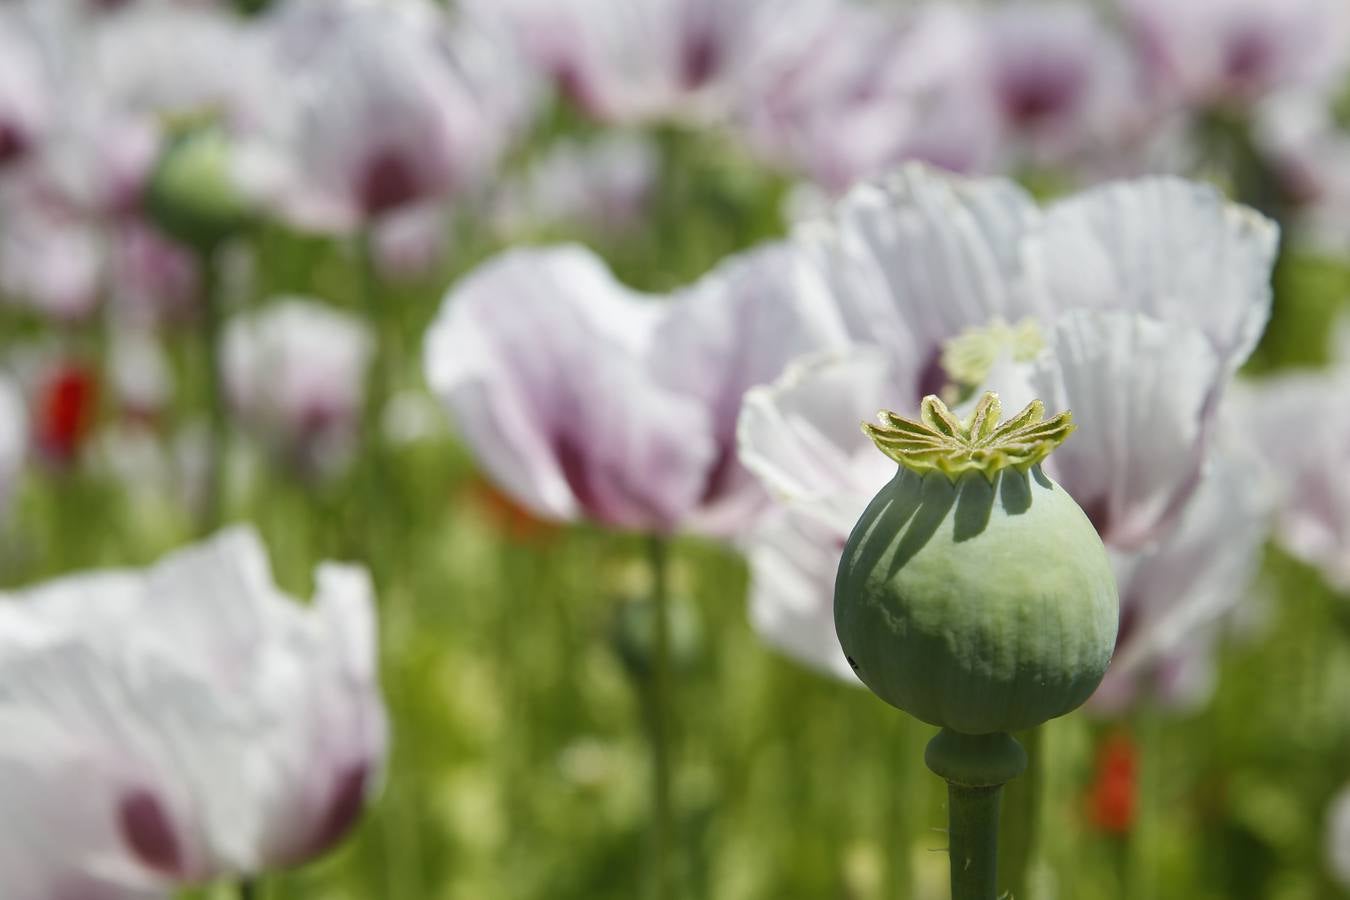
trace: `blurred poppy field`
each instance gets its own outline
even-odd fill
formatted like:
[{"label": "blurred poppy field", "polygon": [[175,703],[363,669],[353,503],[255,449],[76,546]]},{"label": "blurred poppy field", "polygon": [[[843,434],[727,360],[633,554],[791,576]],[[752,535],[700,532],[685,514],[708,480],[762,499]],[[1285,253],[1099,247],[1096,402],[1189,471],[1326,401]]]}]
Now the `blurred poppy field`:
[{"label": "blurred poppy field", "polygon": [[1350,13],[1345,0],[1019,0],[1009,3],[830,0],[10,0],[0,3],[0,899],[631,900],[944,900],[950,896],[946,788],[923,762],[935,728],[881,702],[861,685],[834,632],[834,578],[854,523],[897,468],[858,427],[884,409],[912,418],[931,394],[965,416],[984,390],[998,391],[1008,416],[1035,399],[1078,425],[1044,469],[1083,510],[1108,554],[1121,606],[1112,667],[1083,708],[1017,735],[1032,763],[1003,794],[999,887],[1017,900],[1312,900],[1350,896]]}]

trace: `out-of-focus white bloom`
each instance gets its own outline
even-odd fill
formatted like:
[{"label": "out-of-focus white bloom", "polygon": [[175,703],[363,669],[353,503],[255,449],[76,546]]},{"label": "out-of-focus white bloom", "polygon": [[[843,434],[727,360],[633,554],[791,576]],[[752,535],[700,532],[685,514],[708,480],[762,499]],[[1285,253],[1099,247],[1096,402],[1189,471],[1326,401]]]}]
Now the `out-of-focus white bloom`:
[{"label": "out-of-focus white bloom", "polygon": [[908,11],[849,4],[802,21],[782,19],[783,26],[802,33],[794,39],[768,43],[759,53],[741,91],[740,126],[750,144],[764,158],[804,173],[835,193],[908,159],[925,161],[952,171],[980,171],[991,163],[1001,123],[989,88],[988,54],[974,13],[948,5],[931,5]]},{"label": "out-of-focus white bloom", "polygon": [[110,382],[121,410],[132,418],[152,420],[165,410],[171,398],[172,379],[168,359],[156,335],[150,330],[137,326],[117,325],[110,331],[107,362]]},{"label": "out-of-focus white bloom", "polygon": [[351,827],[380,778],[386,747],[386,721],[375,672],[375,628],[370,579],[362,568],[326,563],[317,569],[314,605],[299,606],[273,584],[264,549],[253,531],[241,527],[175,553],[147,570],[106,570],[71,576],[8,595],[0,608],[0,720],[14,737],[0,748],[0,794],[12,816],[0,853],[6,888],[15,898],[163,896],[176,887],[298,864],[327,851]]},{"label": "out-of-focus white bloom", "polygon": [[47,140],[39,164],[45,177],[74,207],[91,216],[117,216],[134,212],[140,204],[141,195],[160,148],[161,136],[157,123],[147,116],[126,113],[111,106],[108,97],[90,92],[64,98],[63,114]]},{"label": "out-of-focus white bloom", "polygon": [[532,229],[566,226],[579,227],[591,232],[620,234],[640,217],[659,177],[660,159],[654,142],[630,133],[617,132],[586,142],[566,138],[554,143],[518,180],[505,186],[497,203],[498,226],[507,234],[528,234]]},{"label": "out-of-focus white bloom", "polygon": [[[1132,590],[1121,589],[1125,621],[1135,616],[1136,671],[1145,670],[1241,595],[1234,585],[1249,573],[1228,570],[1212,522],[1259,537],[1264,518],[1231,487],[1215,488],[1233,506],[1211,511],[1196,489],[1223,479],[1206,473],[1218,401],[1238,364],[1250,353],[1268,313],[1275,232],[1271,224],[1198,185],[1166,179],[1108,185],[1041,209],[1009,181],[948,178],[916,166],[850,192],[829,221],[802,225],[794,242],[815,264],[859,350],[808,362],[746,396],[740,423],[740,458],[786,509],[752,541],[753,617],[760,627],[799,628],[828,622],[833,568],[791,546],[806,531],[836,559],[855,520],[894,469],[856,427],[879,409],[913,409],[923,394],[998,389],[1013,410],[1038,396],[1053,410],[1073,409],[1078,430],[1044,465],[1087,513],[1125,572],[1171,541],[1178,558],[1140,562]],[[837,644],[813,634],[769,634],[766,639],[791,651],[827,647],[832,653],[812,663],[840,672]],[[1185,573],[1203,570],[1214,577],[1195,581]],[[810,584],[816,583],[816,607],[806,601]],[[802,281],[797,290],[818,291],[821,284]]]},{"label": "out-of-focus white bloom", "polygon": [[427,204],[398,211],[382,218],[374,227],[372,237],[375,264],[381,277],[395,281],[413,279],[428,274],[443,260],[450,249],[451,218],[444,209],[432,204]]},{"label": "out-of-focus white bloom", "polygon": [[204,8],[139,4],[108,16],[87,18],[47,15],[40,29],[62,116],[53,126],[49,149],[42,162],[52,183],[60,186],[71,201],[94,214],[123,213],[135,208],[146,179],[159,152],[166,125],[175,121],[212,119],[234,132],[258,127],[266,111],[273,107],[276,79],[255,30],[234,17]]},{"label": "out-of-focus white bloom", "polygon": [[1062,161],[1119,138],[1131,116],[1136,81],[1121,43],[1089,6],[1062,0],[1021,0],[991,9],[982,19],[991,90],[1001,118],[1006,139],[1020,145],[1017,149],[1041,163]]},{"label": "out-of-focus white bloom", "polygon": [[144,327],[158,323],[188,320],[196,312],[201,288],[199,264],[192,250],[174,242],[150,225],[134,218],[120,220],[107,239],[110,244],[109,297],[119,318]]},{"label": "out-of-focus white bloom", "polygon": [[12,9],[0,10],[0,168],[28,157],[42,140],[52,117],[51,102],[51,88],[42,59],[36,48],[31,34]]},{"label": "out-of-focus white bloom", "polygon": [[1189,0],[1183,4],[1163,0],[1123,0],[1125,16],[1133,29],[1151,86],[1163,102],[1186,104],[1248,104],[1281,89],[1325,86],[1341,76],[1350,64],[1350,8],[1340,0]]},{"label": "out-of-focus white bloom", "polygon": [[1294,209],[1294,226],[1302,237],[1329,253],[1340,253],[1350,241],[1350,134],[1335,123],[1330,98],[1313,92],[1287,92],[1265,101],[1256,109],[1254,137],[1270,162],[1284,198]]},{"label": "out-of-focus white bloom", "polygon": [[1294,371],[1241,383],[1235,399],[1246,428],[1262,436],[1260,449],[1265,453],[1279,491],[1275,537],[1280,546],[1293,556],[1317,568],[1330,585],[1341,590],[1350,589],[1350,486],[1343,474],[1350,457],[1350,420],[1343,414],[1345,393],[1350,389],[1350,331],[1343,325],[1337,337],[1334,367],[1320,371]]},{"label": "out-of-focus white bloom", "polygon": [[539,515],[556,520],[585,519],[613,527],[652,531],[690,530],[724,536],[739,534],[764,501],[763,493],[735,459],[735,428],[742,397],[748,386],[773,378],[794,355],[837,341],[843,331],[824,296],[805,296],[781,288],[795,277],[799,261],[776,246],[728,260],[697,283],[666,298],[644,295],[619,283],[600,260],[579,246],[510,251],[480,268],[452,290],[424,345],[427,377],[487,472],[517,501]]},{"label": "out-of-focus white bloom", "polygon": [[306,469],[328,470],[347,461],[359,435],[360,417],[364,402],[366,374],[373,350],[373,338],[365,321],[316,300],[301,298],[280,298],[258,312],[239,315],[226,324],[222,339],[221,362],[227,395],[237,416],[281,456]]},{"label": "out-of-focus white bloom", "polygon": [[718,120],[729,111],[734,90],[752,60],[764,30],[775,16],[780,23],[797,20],[802,4],[779,0],[478,0],[469,4],[471,18],[507,23],[538,68],[550,75],[564,92],[590,116],[611,123],[639,123],[657,120]]},{"label": "out-of-focus white bloom", "polygon": [[[262,189],[271,190],[282,213],[303,227],[340,231],[350,229],[405,207],[475,191],[514,135],[519,74],[509,53],[486,56],[477,36],[451,30],[440,10],[418,1],[387,5],[368,0],[298,0],[265,17],[273,69],[281,77],[253,152],[253,174]],[[495,104],[505,98],[505,111]]]},{"label": "out-of-focus white bloom", "polygon": [[208,113],[231,125],[244,126],[257,120],[275,91],[261,42],[241,20],[210,9],[136,7],[96,23],[87,30],[87,69],[72,71],[72,77],[94,79],[86,88],[104,92],[111,107],[126,113],[170,118]]},{"label": "out-of-focus white bloom", "polygon": [[5,512],[14,488],[22,472],[27,454],[29,429],[28,424],[29,414],[18,386],[6,376],[0,374],[0,516]]},{"label": "out-of-focus white bloom", "polygon": [[99,300],[105,268],[105,255],[100,235],[94,225],[61,198],[34,180],[25,178],[0,188],[0,218],[6,223],[0,231],[0,294],[58,320],[74,320],[84,318],[93,312]]}]

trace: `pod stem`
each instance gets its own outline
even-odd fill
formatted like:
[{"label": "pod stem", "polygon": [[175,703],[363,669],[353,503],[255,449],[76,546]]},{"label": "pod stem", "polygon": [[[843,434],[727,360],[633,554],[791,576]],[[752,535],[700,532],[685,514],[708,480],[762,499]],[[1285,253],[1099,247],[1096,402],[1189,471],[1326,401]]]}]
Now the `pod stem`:
[{"label": "pod stem", "polygon": [[998,900],[998,845],[999,817],[1003,785],[1026,769],[1027,757],[1021,746],[1008,734],[967,735],[944,729],[928,744],[925,756],[929,768],[948,782],[951,900]]}]

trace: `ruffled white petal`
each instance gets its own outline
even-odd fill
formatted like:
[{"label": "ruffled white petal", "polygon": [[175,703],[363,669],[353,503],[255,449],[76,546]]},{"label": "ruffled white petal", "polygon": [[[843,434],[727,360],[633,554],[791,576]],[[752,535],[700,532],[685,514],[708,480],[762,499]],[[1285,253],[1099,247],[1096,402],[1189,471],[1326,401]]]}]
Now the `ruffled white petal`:
[{"label": "ruffled white petal", "polygon": [[754,531],[746,550],[751,572],[750,616],[754,629],[767,643],[802,663],[860,685],[845,658],[835,633],[833,613],[834,582],[848,531],[840,532],[817,517],[797,510],[782,509],[767,515]]},{"label": "ruffled white petal", "polygon": [[804,226],[799,235],[804,251],[817,257],[856,340],[878,343],[904,362],[917,382],[935,361],[942,342],[998,317],[1010,322],[1046,313],[1036,292],[1029,290],[1019,256],[1020,241],[1041,217],[1031,198],[1011,181],[963,179],[912,163],[886,178],[854,188],[836,207],[829,222]]},{"label": "ruffled white petal", "polygon": [[876,448],[860,428],[863,422],[872,421],[879,410],[892,407],[895,394],[891,369],[883,354],[874,348],[859,347],[843,353],[826,352],[801,359],[774,383],[749,390],[739,422],[739,453],[742,462],[780,503],[813,510],[846,534],[873,495],[894,474],[895,465]]},{"label": "ruffled white petal", "polygon": [[1123,549],[1141,547],[1176,520],[1199,482],[1206,452],[1206,439],[1227,372],[1224,363],[1202,332],[1129,313],[1083,311],[1062,316],[1048,332],[1048,350],[1036,364],[1032,385],[1051,410],[1072,410],[1078,429],[1050,459],[1047,467],[1089,515],[1108,545]]},{"label": "ruffled white petal", "polygon": [[1050,301],[1057,310],[1081,307],[1135,311],[1169,323],[1189,326],[1205,333],[1232,372],[1251,354],[1269,318],[1271,299],[1270,279],[1278,241],[1276,224],[1248,208],[1231,204],[1212,186],[1173,178],[1152,178],[1097,187],[1048,207],[1043,228],[1028,241],[1028,265],[1044,283]]},{"label": "ruffled white petal", "polygon": [[649,360],[658,382],[697,401],[708,413],[718,456],[711,470],[699,511],[690,525],[691,529],[736,534],[752,520],[766,498],[736,458],[736,426],[747,390],[778,378],[795,357],[824,348],[843,346],[849,342],[836,306],[820,289],[809,266],[787,245],[773,245],[740,257],[732,257],[699,282],[674,296],[653,340]]}]

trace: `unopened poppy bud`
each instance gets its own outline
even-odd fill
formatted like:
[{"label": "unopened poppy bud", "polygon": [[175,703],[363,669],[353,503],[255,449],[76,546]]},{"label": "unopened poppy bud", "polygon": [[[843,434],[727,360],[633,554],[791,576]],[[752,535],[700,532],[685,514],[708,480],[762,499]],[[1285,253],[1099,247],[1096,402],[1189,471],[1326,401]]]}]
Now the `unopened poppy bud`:
[{"label": "unopened poppy bud", "polygon": [[[625,598],[617,605],[612,633],[613,646],[629,675],[639,681],[647,680],[652,674],[656,650],[656,608],[651,598]],[[700,653],[702,637],[697,607],[682,595],[676,594],[670,598],[669,615],[669,648],[671,669],[676,672],[686,672],[693,667]]]},{"label": "unopened poppy bud", "polygon": [[217,128],[209,127],[187,132],[179,137],[165,150],[152,174],[147,191],[147,206],[153,221],[168,235],[200,250],[210,249],[246,228],[254,218],[254,204],[242,189],[236,176],[234,150],[228,137]]}]

